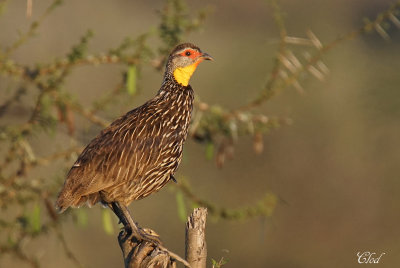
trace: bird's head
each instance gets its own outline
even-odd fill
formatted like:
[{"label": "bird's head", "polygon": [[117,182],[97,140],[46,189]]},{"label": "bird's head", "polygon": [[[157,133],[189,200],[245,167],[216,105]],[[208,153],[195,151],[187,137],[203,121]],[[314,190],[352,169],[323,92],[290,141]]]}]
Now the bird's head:
[{"label": "bird's head", "polygon": [[192,75],[196,69],[199,63],[205,60],[212,60],[212,57],[208,54],[203,52],[196,46],[190,43],[184,43],[177,46],[172,52],[169,57],[167,62],[166,73],[171,74],[176,82],[184,86],[187,86]]}]

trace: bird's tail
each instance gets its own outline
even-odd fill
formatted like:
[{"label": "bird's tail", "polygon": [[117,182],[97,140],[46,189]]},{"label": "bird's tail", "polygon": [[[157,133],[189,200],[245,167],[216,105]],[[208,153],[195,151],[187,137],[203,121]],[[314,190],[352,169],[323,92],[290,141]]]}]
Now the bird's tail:
[{"label": "bird's tail", "polygon": [[71,203],[68,198],[67,199],[63,191],[61,191],[56,201],[55,206],[55,207],[59,213],[63,213],[67,208],[71,206]]},{"label": "bird's tail", "polygon": [[56,209],[59,213],[63,213],[64,211],[70,207],[76,208],[81,206],[85,204],[89,206],[90,207],[97,203],[101,201],[100,195],[99,193],[95,193],[79,197],[80,198],[71,198],[73,197],[66,195],[62,190],[59,195],[55,204]]}]

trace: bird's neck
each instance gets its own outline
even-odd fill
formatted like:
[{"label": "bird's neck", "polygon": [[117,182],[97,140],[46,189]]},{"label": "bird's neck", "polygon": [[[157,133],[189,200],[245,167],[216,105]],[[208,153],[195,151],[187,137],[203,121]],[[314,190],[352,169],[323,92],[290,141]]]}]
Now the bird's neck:
[{"label": "bird's neck", "polygon": [[193,102],[194,96],[194,92],[190,85],[185,86],[177,82],[171,74],[166,74],[164,78],[164,80],[160,89],[157,95],[158,98],[165,99],[178,99],[178,102],[182,102],[182,104],[191,106]]},{"label": "bird's neck", "polygon": [[173,80],[164,80],[162,86],[157,95],[153,100],[156,103],[158,108],[163,111],[162,115],[170,121],[174,129],[178,130],[182,130],[179,135],[182,135],[182,142],[186,139],[193,109],[194,92],[190,85],[184,86],[180,84]]},{"label": "bird's neck", "polygon": [[175,80],[176,81],[180,84],[184,86],[188,86],[190,79],[197,67],[200,62],[201,61],[197,61],[197,62],[188,66],[182,67],[177,67],[173,72],[173,76]]}]

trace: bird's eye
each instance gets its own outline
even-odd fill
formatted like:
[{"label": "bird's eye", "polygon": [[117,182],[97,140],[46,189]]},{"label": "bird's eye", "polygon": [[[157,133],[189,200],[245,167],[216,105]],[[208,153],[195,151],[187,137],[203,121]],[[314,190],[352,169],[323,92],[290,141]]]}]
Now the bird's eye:
[{"label": "bird's eye", "polygon": [[186,56],[190,56],[191,54],[191,52],[190,51],[186,51],[185,54]]}]

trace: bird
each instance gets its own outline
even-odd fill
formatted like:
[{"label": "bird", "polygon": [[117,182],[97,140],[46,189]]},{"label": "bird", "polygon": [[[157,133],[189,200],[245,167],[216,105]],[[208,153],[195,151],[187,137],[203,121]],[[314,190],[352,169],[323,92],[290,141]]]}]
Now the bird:
[{"label": "bird", "polygon": [[56,207],[61,214],[69,207],[79,207],[86,204],[90,207],[99,202],[112,209],[126,229],[141,239],[153,242],[160,242],[136,225],[127,207],[133,201],[141,199],[159,190],[170,181],[176,182],[174,175],[182,159],[183,146],[187,136],[193,108],[194,92],[189,84],[189,80],[200,63],[205,60],[214,60],[211,56],[192,43],[183,43],[176,46],[168,57],[161,86],[156,95],[142,105],[121,116],[100,132],[84,149],[70,169],[56,201]]}]

